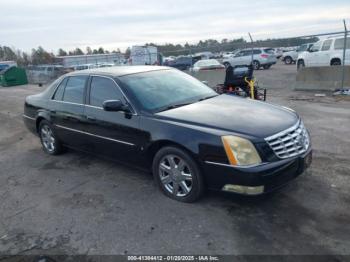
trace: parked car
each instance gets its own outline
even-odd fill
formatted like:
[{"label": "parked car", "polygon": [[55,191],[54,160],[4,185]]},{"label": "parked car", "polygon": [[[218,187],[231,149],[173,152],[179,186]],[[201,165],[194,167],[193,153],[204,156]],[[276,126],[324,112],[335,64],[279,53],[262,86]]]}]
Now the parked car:
[{"label": "parked car", "polygon": [[190,56],[179,56],[175,61],[171,61],[167,64],[168,66],[176,68],[180,70],[187,70],[192,67],[193,64],[199,60],[194,61],[194,59]]},{"label": "parked car", "polygon": [[205,60],[201,60],[196,62],[193,66],[192,71],[196,72],[204,70],[224,70],[225,68],[225,66],[221,64],[215,59],[209,59]]},{"label": "parked car", "polygon": [[259,70],[262,66],[264,69],[268,69],[274,64],[276,64],[277,60],[277,59],[274,53],[271,49],[272,48],[257,48],[253,49],[253,62],[251,57],[252,55],[252,49],[246,49],[242,50],[233,56],[225,59],[223,59],[223,63],[227,68],[229,65],[233,66],[237,66],[254,64],[253,65],[254,70]]},{"label": "parked car", "polygon": [[76,70],[81,70],[92,69],[98,67],[97,65],[93,64],[84,64],[80,65],[77,65],[73,67],[75,71]]},{"label": "parked car", "polygon": [[[333,37],[323,40],[319,41],[313,44],[313,46],[307,51],[303,52],[298,55],[297,62],[297,68],[305,67],[320,66],[333,66],[342,65],[344,61],[343,62],[343,57],[344,37]],[[345,64],[350,64],[350,36],[347,39],[346,53],[345,60]]]},{"label": "parked car", "polygon": [[240,51],[242,50],[237,49],[237,50],[230,52],[223,53],[222,57],[225,59],[233,57],[234,55]]},{"label": "parked car", "polygon": [[302,52],[306,51],[314,44],[312,43],[306,43],[308,44],[303,44],[299,46],[296,50],[288,51],[289,52],[284,52],[282,56],[282,62],[283,60],[285,64],[291,64],[296,62],[298,57],[298,54]]},{"label": "parked car", "polygon": [[229,95],[219,95],[206,85],[187,74],[167,67],[149,66],[126,66],[102,68],[72,72],[61,77],[40,94],[28,96],[25,100],[23,119],[29,130],[39,136],[44,151],[51,155],[62,154],[67,147],[102,155],[111,159],[125,162],[152,171],[155,179],[164,194],[174,199],[185,202],[194,201],[200,197],[206,188],[250,195],[257,195],[275,190],[300,175],[311,162],[312,150],[308,132],[299,116],[290,109],[252,100]]},{"label": "parked car", "polygon": [[209,59],[213,58],[214,54],[211,52],[202,52],[194,54],[194,56],[199,57],[202,59]]},{"label": "parked car", "polygon": [[274,52],[274,54],[275,54],[277,59],[280,59],[282,57],[283,53],[283,52],[282,48],[273,48]]},{"label": "parked car", "polygon": [[11,67],[17,67],[17,62],[13,61],[0,61],[0,71],[4,70]]}]

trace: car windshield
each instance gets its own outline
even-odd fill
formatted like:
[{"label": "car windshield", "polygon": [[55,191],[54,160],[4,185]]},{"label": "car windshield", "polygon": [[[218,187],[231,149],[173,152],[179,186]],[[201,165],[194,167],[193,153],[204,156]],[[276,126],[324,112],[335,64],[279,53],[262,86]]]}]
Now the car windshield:
[{"label": "car windshield", "polygon": [[152,113],[161,111],[196,102],[200,100],[215,96],[218,94],[209,87],[196,79],[185,73],[175,70],[160,70],[156,71],[128,75],[120,77],[119,78],[123,85],[126,92],[135,99],[137,103],[142,109]]},{"label": "car windshield", "polygon": [[220,64],[217,60],[213,59],[209,59],[211,60],[203,60],[199,61],[194,65],[197,67],[213,66],[219,66]]}]

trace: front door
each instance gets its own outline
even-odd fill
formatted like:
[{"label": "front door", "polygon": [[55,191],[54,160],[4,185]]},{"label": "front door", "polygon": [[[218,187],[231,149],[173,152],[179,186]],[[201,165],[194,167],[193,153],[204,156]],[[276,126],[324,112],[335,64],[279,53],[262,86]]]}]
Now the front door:
[{"label": "front door", "polygon": [[320,60],[320,51],[322,43],[322,41],[318,41],[320,42],[317,42],[311,47],[309,52],[306,54],[305,65],[307,66],[311,66],[311,67],[315,66],[319,66]]},{"label": "front door", "polygon": [[134,113],[116,112],[108,112],[103,109],[103,102],[107,100],[120,100],[126,103],[125,98],[113,79],[108,77],[98,76],[91,76],[88,92],[87,101],[85,112],[86,122],[86,131],[89,135],[89,150],[99,153],[117,160],[126,160],[129,162],[137,161],[140,150],[140,142],[142,138],[142,134],[139,128],[139,116]]}]

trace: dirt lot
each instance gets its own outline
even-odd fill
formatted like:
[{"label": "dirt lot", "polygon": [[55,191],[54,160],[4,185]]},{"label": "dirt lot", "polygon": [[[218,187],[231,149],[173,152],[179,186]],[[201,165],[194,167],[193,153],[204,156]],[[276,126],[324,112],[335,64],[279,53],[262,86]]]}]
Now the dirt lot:
[{"label": "dirt lot", "polygon": [[269,70],[261,70],[255,74],[261,85],[268,88],[268,101],[293,108],[302,116],[311,133],[314,152],[314,161],[311,169],[281,191],[264,198],[245,198],[221,193],[209,192],[199,203],[187,204],[175,202],[162,195],[155,186],[150,175],[119,164],[110,162],[82,153],[70,151],[60,157],[48,156],[42,151],[38,138],[27,131],[22,122],[23,100],[25,96],[39,92],[44,89],[36,86],[25,86],[0,89],[0,254],[30,254],[44,252],[50,254],[204,254],[350,254],[350,164],[350,102],[330,97],[315,97],[314,93],[295,92],[289,87],[295,80],[295,66],[276,65]]}]

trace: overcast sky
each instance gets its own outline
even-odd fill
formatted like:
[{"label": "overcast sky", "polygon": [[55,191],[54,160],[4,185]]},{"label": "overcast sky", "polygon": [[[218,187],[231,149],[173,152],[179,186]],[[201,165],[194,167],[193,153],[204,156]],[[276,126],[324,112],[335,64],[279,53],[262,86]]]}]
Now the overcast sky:
[{"label": "overcast sky", "polygon": [[255,39],[262,39],[274,37],[283,37],[342,30],[342,18],[347,19],[350,28],[350,0],[292,0],[266,0],[260,1],[238,0],[95,0],[21,0],[0,0],[1,25],[0,30],[0,45],[6,45],[28,51],[33,47],[43,46],[47,50],[56,52],[58,48],[69,49],[80,47],[85,51],[86,45],[95,48],[102,46],[110,50],[118,48],[123,50],[128,46],[149,42],[160,43],[193,43],[203,39],[213,38],[220,40],[224,38],[232,39],[247,36],[247,31],[251,32]]}]

